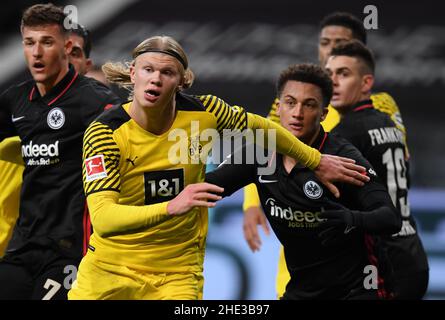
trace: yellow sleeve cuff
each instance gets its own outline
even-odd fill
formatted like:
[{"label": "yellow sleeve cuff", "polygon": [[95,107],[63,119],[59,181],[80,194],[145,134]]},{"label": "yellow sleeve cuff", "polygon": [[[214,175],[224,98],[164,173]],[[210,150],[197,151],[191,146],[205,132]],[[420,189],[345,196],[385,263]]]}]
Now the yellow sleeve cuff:
[{"label": "yellow sleeve cuff", "polygon": [[248,208],[253,207],[260,207],[261,205],[256,185],[252,183],[244,187],[244,192],[243,211],[245,212]]},{"label": "yellow sleeve cuff", "polygon": [[4,139],[0,144],[0,160],[20,165],[24,165],[23,159],[21,153],[21,142],[18,136],[14,137],[12,137]]}]

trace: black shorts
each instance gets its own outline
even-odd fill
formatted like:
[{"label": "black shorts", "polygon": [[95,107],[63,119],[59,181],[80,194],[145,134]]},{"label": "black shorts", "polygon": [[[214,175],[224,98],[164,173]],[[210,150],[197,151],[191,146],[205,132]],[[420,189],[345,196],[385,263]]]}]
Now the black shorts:
[{"label": "black shorts", "polygon": [[427,270],[425,271],[417,272],[404,275],[394,275],[394,299],[401,300],[421,300],[424,296],[427,290],[429,281],[429,271]]},{"label": "black shorts", "polygon": [[[366,289],[363,287],[358,287],[347,292],[336,292],[339,294],[331,295],[325,295],[321,297],[312,297],[307,299],[315,300],[319,299],[324,300],[380,300],[377,289]],[[296,296],[291,294],[286,290],[285,294],[279,300],[303,300]]]},{"label": "black shorts", "polygon": [[68,292],[77,275],[77,268],[80,262],[80,259],[69,258],[62,255],[54,249],[37,245],[28,245],[18,250],[7,253],[0,261],[0,300],[66,300]]}]

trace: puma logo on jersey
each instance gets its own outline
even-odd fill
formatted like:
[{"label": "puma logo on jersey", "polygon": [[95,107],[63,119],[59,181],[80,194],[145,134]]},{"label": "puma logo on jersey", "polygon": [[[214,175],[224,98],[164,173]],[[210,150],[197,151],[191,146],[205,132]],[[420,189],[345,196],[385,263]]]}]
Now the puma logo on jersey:
[{"label": "puma logo on jersey", "polygon": [[126,161],[132,164],[134,168],[135,165],[135,162],[138,157],[137,155],[133,160],[131,158],[127,158]]}]

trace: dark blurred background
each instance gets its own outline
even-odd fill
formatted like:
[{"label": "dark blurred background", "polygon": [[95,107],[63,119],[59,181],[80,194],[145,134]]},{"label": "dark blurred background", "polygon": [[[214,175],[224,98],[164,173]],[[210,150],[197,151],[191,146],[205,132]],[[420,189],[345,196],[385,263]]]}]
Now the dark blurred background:
[{"label": "dark blurred background", "polygon": [[[88,1],[53,1],[61,5],[74,4],[78,9],[79,22],[93,30],[93,47],[92,56],[97,66],[108,60],[129,59],[131,51],[140,41],[152,35],[163,34],[174,36],[185,48],[197,77],[192,93],[214,93],[231,103],[243,105],[250,111],[266,115],[274,96],[274,83],[279,71],[291,63],[306,62],[317,62],[318,21],[327,13],[337,10],[345,10],[365,19],[363,8],[368,4],[374,4],[378,10],[378,30],[368,30],[369,45],[375,52],[377,59],[377,91],[387,91],[394,97],[400,108],[408,131],[408,139],[412,155],[411,169],[413,186],[426,187],[442,187],[445,180],[445,167],[443,157],[445,149],[445,98],[443,89],[445,82],[445,21],[437,2],[428,0],[416,2],[394,1],[353,2],[339,1],[302,0],[246,1],[238,0],[212,1],[198,0],[185,2],[92,0]],[[0,89],[4,89],[13,82],[27,77],[20,48],[19,31],[20,15],[24,8],[39,1],[20,1],[11,1],[0,13],[1,28],[0,47]]]},{"label": "dark blurred background", "polygon": [[[444,257],[445,231],[445,64],[445,21],[438,1],[341,1],[299,0],[250,1],[236,0],[214,1],[202,0],[181,2],[124,0],[81,0],[77,1],[52,1],[60,5],[74,5],[78,10],[78,21],[91,29],[93,36],[92,58],[97,66],[109,60],[129,60],[132,49],[145,38],[160,34],[173,36],[183,45],[189,57],[191,67],[196,76],[196,81],[189,93],[212,93],[232,104],[238,104],[253,112],[266,115],[275,96],[274,85],[278,73],[290,63],[317,62],[318,23],[322,17],[333,11],[347,11],[363,19],[368,15],[362,11],[367,4],[375,5],[378,10],[378,30],[368,30],[368,44],[375,52],[377,59],[377,80],[376,91],[386,91],[393,96],[400,108],[407,129],[411,160],[412,191],[411,204],[413,213],[419,221],[434,269],[432,273],[433,282],[430,297],[445,297],[445,261]],[[0,12],[0,91],[28,77],[21,48],[19,28],[21,12],[28,6],[40,2],[19,0],[7,3]],[[241,236],[241,221],[235,227],[243,253],[246,248]],[[237,216],[241,213],[239,206],[240,196],[229,204],[235,207]],[[275,269],[268,276],[274,281]],[[214,214],[225,214],[224,208]],[[259,298],[251,292],[248,298]],[[216,226],[225,219],[216,219]],[[209,240],[217,238],[209,233]],[[213,293],[207,292],[207,297],[212,298]],[[246,259],[252,256],[246,251]],[[226,298],[237,297],[228,294]]]}]

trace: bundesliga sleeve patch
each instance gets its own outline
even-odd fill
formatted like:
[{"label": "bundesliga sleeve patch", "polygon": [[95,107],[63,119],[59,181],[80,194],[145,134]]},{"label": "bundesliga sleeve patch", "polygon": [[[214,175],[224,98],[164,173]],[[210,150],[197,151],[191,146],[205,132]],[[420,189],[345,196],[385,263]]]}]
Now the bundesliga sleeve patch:
[{"label": "bundesliga sleeve patch", "polygon": [[108,177],[107,176],[107,174],[105,166],[104,156],[102,155],[98,155],[86,159],[85,161],[86,177],[86,182],[88,182],[100,179]]}]

